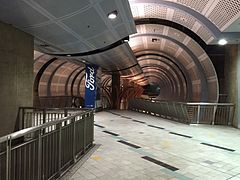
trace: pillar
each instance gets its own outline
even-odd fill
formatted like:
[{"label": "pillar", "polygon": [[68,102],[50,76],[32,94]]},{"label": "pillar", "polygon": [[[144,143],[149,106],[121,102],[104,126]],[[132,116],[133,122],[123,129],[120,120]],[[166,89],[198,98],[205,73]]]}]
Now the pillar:
[{"label": "pillar", "polygon": [[119,98],[120,94],[120,75],[118,74],[112,74],[112,109],[119,109],[120,107],[120,96]]},{"label": "pillar", "polygon": [[33,37],[30,35],[17,29],[10,25],[5,24],[0,21],[0,38],[1,36],[0,45],[0,103],[0,116],[1,114],[0,123],[0,137],[13,132],[15,127],[18,108],[21,106],[32,106],[33,102],[32,90],[33,80],[33,50],[34,44]]},{"label": "pillar", "polygon": [[236,127],[240,128],[240,82],[240,45],[228,45],[226,48],[225,70],[225,92],[228,96],[228,102],[234,103],[235,105],[235,110],[233,123],[234,127]]},{"label": "pillar", "polygon": [[103,109],[102,104],[102,91],[101,93],[102,87],[102,69],[100,66],[97,71],[97,75],[96,82],[97,86],[96,99],[96,105],[95,107],[97,111],[99,111]]}]

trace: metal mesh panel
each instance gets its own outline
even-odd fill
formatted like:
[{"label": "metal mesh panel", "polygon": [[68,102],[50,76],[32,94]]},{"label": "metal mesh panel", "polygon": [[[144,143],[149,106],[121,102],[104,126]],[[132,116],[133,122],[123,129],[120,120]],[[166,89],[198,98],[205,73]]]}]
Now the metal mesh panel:
[{"label": "metal mesh panel", "polygon": [[225,25],[231,23],[235,16],[240,14],[240,0],[220,0],[218,3],[211,12],[208,17],[220,30],[224,30],[225,29]]},{"label": "metal mesh panel", "polygon": [[207,5],[210,0],[196,0],[198,1],[194,0],[177,0],[176,2],[187,6],[199,12],[202,12],[203,10]]}]

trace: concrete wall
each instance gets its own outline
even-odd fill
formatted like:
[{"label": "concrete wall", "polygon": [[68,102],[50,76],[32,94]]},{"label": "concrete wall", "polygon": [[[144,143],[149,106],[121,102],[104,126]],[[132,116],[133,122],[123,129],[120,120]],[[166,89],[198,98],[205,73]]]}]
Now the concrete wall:
[{"label": "concrete wall", "polygon": [[240,115],[240,109],[239,111],[240,105],[240,45],[228,45],[227,47],[226,45],[226,50],[225,69],[225,93],[228,94],[228,102],[231,102],[235,104],[234,125],[236,127],[240,128],[240,119],[239,121]]},{"label": "concrete wall", "polygon": [[33,37],[9,25],[0,22],[0,79],[0,136],[13,132],[15,125],[18,109],[19,106],[32,106],[33,100],[32,92],[33,78],[33,47],[34,49]]}]

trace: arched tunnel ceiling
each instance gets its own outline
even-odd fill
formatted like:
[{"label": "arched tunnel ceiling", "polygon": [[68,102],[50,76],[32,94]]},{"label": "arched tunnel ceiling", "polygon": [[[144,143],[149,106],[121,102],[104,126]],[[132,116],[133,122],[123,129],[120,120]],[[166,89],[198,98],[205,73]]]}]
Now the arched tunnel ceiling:
[{"label": "arched tunnel ceiling", "polygon": [[[85,69],[85,65],[81,63],[74,61],[70,61],[66,59],[62,58],[54,58],[48,55],[40,53],[36,51],[34,53],[34,88],[33,86],[34,92],[34,97],[54,97],[63,96],[67,97],[68,96],[77,96],[84,97]],[[40,102],[37,102],[36,99],[34,101],[35,105],[39,105]]]},{"label": "arched tunnel ceiling", "polygon": [[[188,81],[188,87],[191,86],[192,97],[193,100],[204,101],[210,101],[214,102],[218,100],[218,85],[217,76],[213,65],[210,59],[201,46],[190,37],[178,30],[173,28],[161,25],[153,24],[147,24],[143,25],[137,25],[137,34],[132,35],[129,43],[138,58],[138,52],[145,52],[146,56],[150,50],[152,50],[158,52],[158,51],[166,55],[171,57],[172,61],[176,61],[180,62],[182,69],[187,72],[187,76],[191,77],[191,85]],[[180,86],[178,82],[176,87]]]},{"label": "arched tunnel ceiling", "polygon": [[[190,0],[135,0],[129,0],[134,18],[136,19],[147,18],[155,18],[164,19],[178,23],[191,30],[197,34],[208,44],[214,40],[214,38],[219,38],[225,35],[221,32],[227,31],[228,32],[238,32],[238,40],[239,38],[239,27],[235,26],[240,22],[240,0],[214,0],[202,0],[198,1]],[[227,32],[225,34],[227,37]]]},{"label": "arched tunnel ceiling", "polygon": [[[98,65],[104,68],[104,71],[109,74],[119,72],[122,77],[128,80],[133,81],[143,86],[152,83],[157,83],[161,85],[162,95],[161,99],[174,97],[176,99],[180,96],[179,100],[188,101],[205,101],[216,102],[218,99],[218,85],[217,76],[211,60],[195,39],[190,37],[184,29],[189,30],[207,44],[214,43],[221,37],[228,37],[230,43],[239,43],[235,40],[240,40],[239,30],[240,14],[240,0],[149,0],[71,0],[67,1],[63,0],[40,1],[34,0],[19,0],[2,0],[0,8],[0,21],[10,24],[24,31],[33,35],[35,40],[35,49],[52,54],[56,54],[65,56],[64,61],[57,61],[52,64],[53,70],[49,66],[51,73],[55,74],[68,72],[64,68],[74,68],[69,75],[75,76],[71,79],[79,83],[83,78],[77,75],[82,71],[73,65],[70,65],[67,61],[75,62],[80,61]],[[148,23],[135,26],[134,22],[143,18],[165,20],[179,25],[178,31],[174,26]],[[107,18],[107,14],[116,10],[118,13],[118,18],[112,21]],[[39,58],[39,62],[49,56],[36,52],[35,57]],[[50,74],[48,82],[49,83],[62,81],[61,78],[55,79]],[[130,35],[131,37],[129,43],[123,43],[123,40]],[[80,54],[79,57],[66,57],[75,53]],[[70,90],[77,89],[78,85],[74,85]],[[71,80],[65,78],[66,82]],[[99,52],[93,55],[92,52]],[[49,88],[46,92],[50,92]]]}]

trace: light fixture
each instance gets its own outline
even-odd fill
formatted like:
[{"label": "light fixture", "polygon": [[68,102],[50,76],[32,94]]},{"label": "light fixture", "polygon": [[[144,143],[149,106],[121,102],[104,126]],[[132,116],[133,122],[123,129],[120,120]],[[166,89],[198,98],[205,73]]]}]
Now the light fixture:
[{"label": "light fixture", "polygon": [[124,43],[129,42],[129,35],[127,38],[126,36],[123,40],[123,42],[126,42]]},{"label": "light fixture", "polygon": [[218,42],[219,45],[223,45],[222,46],[227,44],[229,42],[225,39],[220,39]]},{"label": "light fixture", "polygon": [[117,14],[118,14],[117,10],[111,12],[107,15],[108,17],[108,18],[112,20],[117,18]]}]

